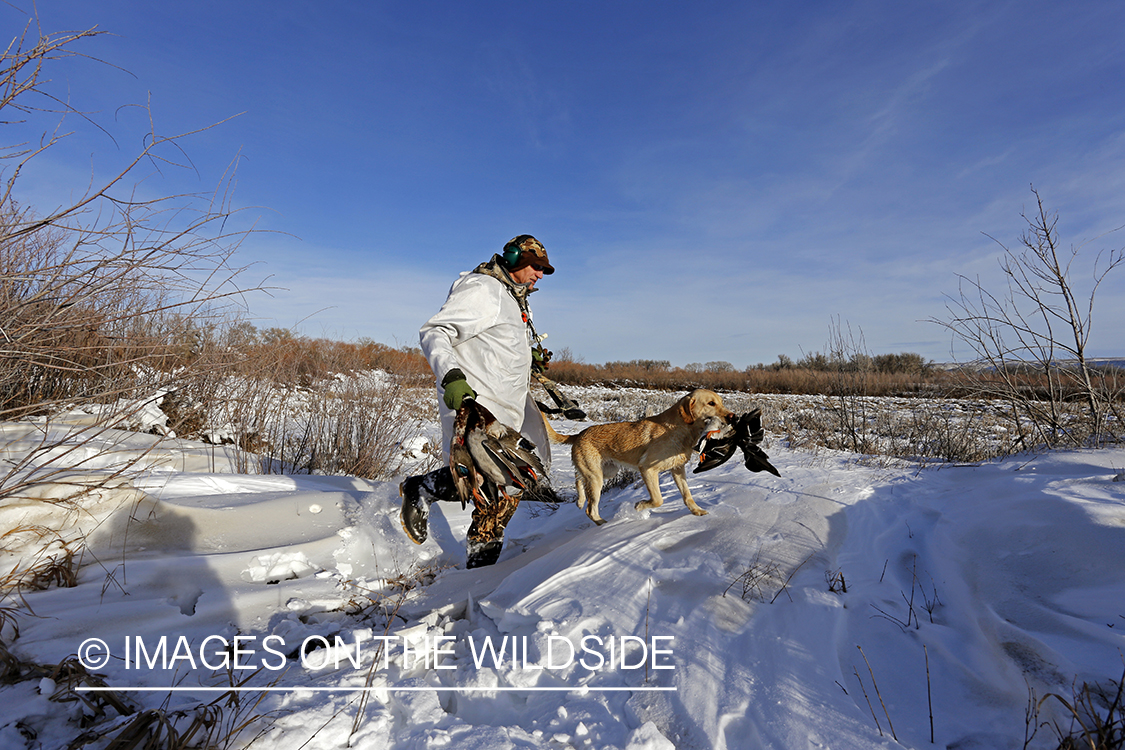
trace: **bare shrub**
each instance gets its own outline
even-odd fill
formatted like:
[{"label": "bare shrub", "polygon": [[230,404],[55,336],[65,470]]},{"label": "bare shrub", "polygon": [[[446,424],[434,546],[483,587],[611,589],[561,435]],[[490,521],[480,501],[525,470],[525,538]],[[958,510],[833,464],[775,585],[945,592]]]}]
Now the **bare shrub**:
[{"label": "bare shrub", "polygon": [[428,364],[417,348],[396,349],[369,339],[361,339],[357,342],[343,342],[305,337],[284,329],[274,328],[259,332],[251,326],[239,332],[246,339],[238,349],[241,355],[239,371],[246,376],[265,377],[278,384],[292,384],[308,386],[313,382],[333,375],[377,371],[393,373],[405,382],[417,385],[433,376]]},{"label": "bare shrub", "polygon": [[347,473],[367,478],[388,478],[404,463],[403,444],[415,442],[424,420],[436,418],[429,367],[417,350],[393,348],[367,340],[351,343],[308,338],[277,328],[259,331],[248,323],[228,328],[214,346],[230,353],[231,364],[223,377],[195,378],[164,398],[161,405],[175,434],[216,444],[228,442],[247,452],[240,456],[240,470],[251,472]]},{"label": "bare shrub", "polygon": [[[974,367],[965,369],[979,393],[1008,401],[1013,411],[1027,418],[1035,443],[1047,446],[1101,444],[1121,438],[1121,423],[1117,417],[1121,390],[1116,373],[1101,373],[1089,359],[1087,350],[1094,320],[1094,305],[1098,288],[1110,272],[1125,260],[1122,249],[1099,253],[1092,264],[1092,276],[1083,289],[1071,272],[1081,247],[1062,250],[1056,229],[1057,215],[1048,212],[1034,187],[1035,205],[1031,214],[1022,214],[1027,226],[1014,250],[997,241],[1003,251],[1000,263],[1008,285],[997,293],[986,288],[980,280],[960,276],[959,293],[947,303],[947,318],[932,321],[948,329],[979,358]],[[1067,405],[1073,398],[1082,408],[1077,411]]]},{"label": "bare shrub", "polygon": [[[231,201],[233,169],[219,179],[214,193],[151,196],[149,185],[139,187],[151,171],[185,168],[184,152],[192,133],[165,135],[152,123],[130,160],[109,179],[83,181],[70,192],[80,197],[44,212],[16,201],[27,165],[60,143],[68,117],[92,122],[89,117],[53,93],[47,73],[101,33],[93,30],[44,35],[32,19],[0,54],[0,119],[9,145],[23,132],[38,130],[38,136],[0,150],[0,421],[21,420],[18,453],[7,444],[0,476],[0,505],[43,504],[44,526],[25,528],[5,540],[29,545],[17,568],[6,574],[2,599],[5,613],[18,605],[20,589],[74,585],[83,556],[80,531],[62,539],[54,527],[82,512],[85,499],[107,488],[128,503],[126,475],[146,460],[145,450],[119,447],[110,428],[135,429],[137,419],[165,395],[196,386],[229,369],[232,353],[214,344],[241,313],[245,287],[232,257],[249,230],[238,229]],[[182,423],[191,420],[191,403],[184,402]]]},{"label": "bare shrub", "polygon": [[[21,660],[9,651],[4,643],[0,641],[0,684],[7,685],[29,680],[48,680],[53,689],[49,694],[44,694],[47,700],[53,703],[82,703],[83,722],[87,724],[103,720],[107,715],[107,709],[111,709],[120,716],[131,716],[136,710],[127,699],[114,690],[109,690],[102,676],[88,671],[76,657],[69,657],[56,664],[43,664]],[[84,687],[97,689],[95,691],[79,690]]]},{"label": "bare shrub", "polygon": [[897,354],[883,354],[874,356],[872,362],[876,372],[924,374],[930,371],[933,365],[917,353],[902,352]]},{"label": "bare shrub", "polygon": [[[1036,702],[1034,692],[1029,686],[1029,700],[1026,714],[1025,747],[1029,747],[1041,726],[1049,726],[1057,738],[1059,750],[1077,750],[1084,747],[1093,750],[1120,750],[1125,747],[1125,672],[1121,677],[1102,684],[1083,682],[1081,686],[1074,686],[1070,698],[1054,693],[1048,693]],[[1040,710],[1050,700],[1062,707],[1069,721],[1065,727],[1056,721],[1040,722]]]},{"label": "bare shrub", "polygon": [[741,599],[746,600],[750,599],[761,602],[766,602],[772,590],[783,585],[785,579],[778,564],[774,562],[762,559],[760,549],[756,554],[754,559],[743,572],[734,578],[723,593],[724,598],[733,587],[740,589],[739,594]]},{"label": "bare shrub", "polygon": [[[864,396],[852,398],[856,406],[852,417],[841,417],[839,399],[831,396],[764,395],[753,396],[753,401],[763,409],[764,421],[771,433],[780,434],[792,448],[814,452],[823,449],[852,451],[856,441],[851,433],[841,429],[841,424],[856,424],[858,412],[863,414],[862,439],[867,462],[901,460],[921,466],[937,463],[982,461],[1013,454],[1022,449],[1018,430],[1003,402],[988,400],[897,398]],[[740,401],[725,396],[736,410]]]},{"label": "bare shrub", "polygon": [[859,453],[877,453],[869,423],[871,416],[868,406],[870,402],[865,397],[871,389],[872,359],[866,350],[861,330],[857,340],[849,325],[843,324],[838,317],[830,327],[830,361],[837,364],[832,372],[832,410],[835,415],[839,434],[844,438],[844,449]]},{"label": "bare shrub", "polygon": [[133,718],[104,727],[100,726],[82,733],[67,746],[76,749],[114,735],[106,747],[123,750],[127,748],[144,748],[176,750],[199,747],[216,749],[248,746],[267,732],[272,725],[273,717],[268,713],[260,713],[256,710],[269,693],[263,691],[256,695],[243,693],[252,674],[238,681],[228,676],[231,689],[209,702],[172,710],[167,705],[138,712],[131,710],[122,714]]},{"label": "bare shrub", "polygon": [[263,424],[263,434],[274,469],[289,473],[311,473],[343,474],[372,479],[386,479],[396,474],[407,459],[402,446],[421,432],[422,413],[410,412],[401,381],[376,376],[346,377],[294,395],[302,401],[300,408],[291,410],[288,422],[281,413]]},{"label": "bare shrub", "polygon": [[[5,177],[0,210],[0,419],[15,419],[84,404],[98,404],[97,424],[113,424],[141,398],[159,390],[172,391],[180,384],[227,365],[222,352],[205,346],[210,331],[228,322],[246,290],[236,283],[241,270],[230,263],[245,232],[226,229],[234,211],[229,202],[232,173],[227,174],[213,194],[140,198],[133,191],[143,165],[175,166],[188,134],[167,136],[151,129],[132,161],[110,180],[87,187],[77,201],[43,214],[17,204],[13,196],[23,167],[60,141],[58,126],[46,125],[38,146],[0,149]],[[2,55],[0,115],[10,123],[27,114],[60,118],[82,115],[45,89],[43,66],[77,54],[72,48],[101,32],[93,30],[51,36],[31,33],[31,22]]]},{"label": "bare shrub", "polygon": [[241,449],[239,468],[243,472],[318,473],[342,473],[372,479],[387,479],[408,463],[414,471],[432,465],[440,451],[427,446],[420,449],[430,457],[416,455],[423,424],[438,419],[431,377],[418,374],[419,352],[395,349],[370,342],[351,344],[302,337],[275,328],[261,334],[244,325],[227,346],[238,355],[227,376],[196,381],[175,392],[165,410],[172,419],[198,432],[183,433],[212,444],[229,443]]},{"label": "bare shrub", "polygon": [[[996,440],[996,435],[1007,436],[1009,431],[997,419],[990,420],[988,410],[980,403],[976,409],[961,410],[960,405],[944,401],[938,401],[910,411],[908,421],[904,420],[898,433],[906,444],[900,455],[909,456],[924,464],[931,461],[972,463],[1014,453],[1016,449],[1009,440]],[[1000,430],[986,435],[982,433],[989,429],[990,424]]]}]

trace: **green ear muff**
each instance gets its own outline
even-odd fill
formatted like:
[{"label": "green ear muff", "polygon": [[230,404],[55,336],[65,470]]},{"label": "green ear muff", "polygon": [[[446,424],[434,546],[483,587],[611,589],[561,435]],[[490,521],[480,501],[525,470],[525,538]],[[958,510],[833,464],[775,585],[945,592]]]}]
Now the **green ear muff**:
[{"label": "green ear muff", "polygon": [[522,251],[518,244],[513,242],[506,245],[503,249],[502,259],[505,267],[510,268],[514,267],[522,254]]}]

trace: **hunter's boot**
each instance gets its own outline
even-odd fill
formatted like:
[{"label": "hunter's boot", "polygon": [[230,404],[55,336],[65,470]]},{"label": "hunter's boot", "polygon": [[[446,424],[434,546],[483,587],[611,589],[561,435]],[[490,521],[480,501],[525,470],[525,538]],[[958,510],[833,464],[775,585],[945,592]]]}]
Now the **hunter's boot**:
[{"label": "hunter's boot", "polygon": [[493,565],[497,562],[502,550],[503,539],[499,540],[481,541],[468,541],[467,548],[466,568],[469,569]]},{"label": "hunter's boot", "polygon": [[402,506],[400,516],[402,527],[409,538],[416,544],[423,544],[428,536],[428,517],[431,503],[438,500],[451,501],[458,499],[448,467],[442,467],[426,474],[408,477],[399,485],[399,493],[402,498]]}]

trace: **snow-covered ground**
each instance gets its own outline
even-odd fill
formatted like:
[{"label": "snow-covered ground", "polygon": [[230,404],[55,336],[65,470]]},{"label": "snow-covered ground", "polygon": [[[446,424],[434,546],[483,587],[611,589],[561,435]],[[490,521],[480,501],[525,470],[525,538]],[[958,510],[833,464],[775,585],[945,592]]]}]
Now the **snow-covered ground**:
[{"label": "snow-covered ground", "polygon": [[[1024,748],[1028,707],[1050,692],[1071,699],[1077,686],[1118,681],[1125,665],[1125,448],[1026,455],[990,464],[925,469],[872,467],[845,453],[791,451],[774,437],[765,446],[782,477],[750,473],[737,461],[688,479],[706,517],[688,514],[669,476],[663,477],[664,507],[650,513],[633,510],[646,491],[639,483],[606,491],[600,509],[610,523],[596,528],[575,505],[523,504],[509,527],[504,551],[496,567],[464,570],[464,539],[471,513],[452,503],[436,506],[426,544],[410,544],[399,526],[397,485],[343,477],[237,475],[233,456],[214,446],[109,431],[116,457],[91,450],[82,475],[113,471],[127,455],[145,466],[75,506],[61,476],[52,496],[0,505],[4,571],[32,562],[21,558],[35,543],[21,528],[56,528],[60,545],[80,532],[88,541],[77,586],[25,592],[16,619],[1,618],[5,644],[21,661],[55,665],[74,653],[134,707],[164,707],[183,730],[204,704],[219,701],[231,726],[254,717],[238,740],[272,748],[786,748]],[[63,748],[86,729],[84,703],[49,700],[62,686],[39,677],[0,687],[0,748]],[[0,427],[8,461],[35,448],[35,428],[7,423]],[[88,747],[103,747],[132,720],[109,708]],[[565,496],[574,496],[568,448],[556,446],[551,478]],[[1039,719],[1069,726],[1069,715],[1058,699],[1046,700]],[[1028,746],[1055,747],[1059,740],[1044,726]],[[224,694],[233,681],[246,690],[236,712]],[[560,422],[560,432],[576,432],[583,424]]]}]

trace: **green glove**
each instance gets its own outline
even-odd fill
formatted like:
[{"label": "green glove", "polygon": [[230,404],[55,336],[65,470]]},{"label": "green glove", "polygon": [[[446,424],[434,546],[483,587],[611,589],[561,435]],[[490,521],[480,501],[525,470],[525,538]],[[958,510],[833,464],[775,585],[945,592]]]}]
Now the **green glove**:
[{"label": "green glove", "polygon": [[550,360],[552,356],[552,352],[543,348],[541,344],[532,349],[533,364],[532,362],[533,371],[541,373],[548,369]]},{"label": "green glove", "polygon": [[442,378],[443,398],[445,405],[455,411],[460,409],[462,402],[466,397],[475,399],[476,395],[474,391],[468,383],[463,372],[458,368],[453,368]]}]

